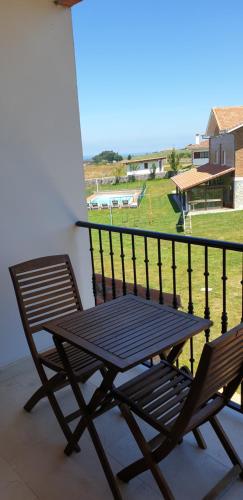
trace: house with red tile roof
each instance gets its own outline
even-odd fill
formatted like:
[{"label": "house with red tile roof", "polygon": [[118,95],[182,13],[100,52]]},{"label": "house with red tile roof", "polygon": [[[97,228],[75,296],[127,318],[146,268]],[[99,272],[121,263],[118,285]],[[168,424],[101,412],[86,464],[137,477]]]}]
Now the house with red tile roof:
[{"label": "house with red tile roof", "polygon": [[203,141],[200,134],[196,134],[196,137],[195,144],[188,144],[187,149],[191,151],[192,157],[192,164],[195,166],[199,166],[204,164],[208,162],[209,158],[209,143],[208,139],[204,140]]},{"label": "house with red tile roof", "polygon": [[180,204],[183,209],[188,211],[205,210],[220,208],[243,209],[243,106],[234,107],[214,108],[211,111],[207,127],[206,133],[209,138],[209,159],[208,163],[176,175],[172,179],[176,186],[176,190]]},{"label": "house with red tile roof", "polygon": [[149,157],[147,156],[144,158],[135,158],[128,160],[123,161],[123,163],[127,168],[127,176],[143,176],[148,177],[154,170],[154,174],[158,175],[164,173],[164,165],[166,161],[166,156],[153,156]]}]

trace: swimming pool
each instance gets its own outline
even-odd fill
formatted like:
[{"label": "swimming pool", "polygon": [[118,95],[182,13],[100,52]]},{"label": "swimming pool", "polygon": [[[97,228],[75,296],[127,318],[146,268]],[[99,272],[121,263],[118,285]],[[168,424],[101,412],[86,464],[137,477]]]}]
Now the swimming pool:
[{"label": "swimming pool", "polygon": [[127,203],[131,203],[133,196],[131,195],[117,195],[114,193],[110,194],[99,194],[94,196],[91,201],[92,205],[94,203],[98,203],[98,205],[105,204],[111,205],[113,201],[117,201],[118,203],[122,203],[124,199],[125,200],[129,202]]},{"label": "swimming pool", "polygon": [[122,208],[126,207],[133,208],[137,208],[143,196],[145,190],[144,189],[124,190],[118,190],[98,192],[93,194],[87,198],[87,202],[88,208],[93,209],[100,209],[109,207],[118,208]]}]

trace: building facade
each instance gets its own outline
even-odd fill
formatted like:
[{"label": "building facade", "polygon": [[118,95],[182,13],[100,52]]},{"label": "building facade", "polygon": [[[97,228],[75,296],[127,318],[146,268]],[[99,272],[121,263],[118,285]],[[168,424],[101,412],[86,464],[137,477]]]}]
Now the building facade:
[{"label": "building facade", "polygon": [[218,208],[226,208],[243,209],[243,106],[238,107],[220,108],[213,108],[211,112],[206,133],[209,137],[209,162],[172,178],[176,186],[179,201],[183,209],[187,211],[192,210],[208,210]]},{"label": "building facade", "polygon": [[147,176],[154,172],[156,174],[154,175],[164,172],[164,166],[166,159],[166,157],[156,157],[152,158],[144,158],[140,159],[128,160],[124,162],[127,168],[127,175],[130,176],[140,176],[142,175]]},{"label": "building facade", "polygon": [[209,141],[207,140],[201,140],[201,136],[197,133],[196,136],[195,144],[191,144],[186,147],[191,151],[192,157],[192,164],[195,166],[199,166],[209,162]]}]

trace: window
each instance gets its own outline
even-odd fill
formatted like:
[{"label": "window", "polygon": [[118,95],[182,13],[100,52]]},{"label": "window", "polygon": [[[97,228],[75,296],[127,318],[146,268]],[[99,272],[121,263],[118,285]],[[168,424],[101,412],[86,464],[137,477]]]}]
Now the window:
[{"label": "window", "polygon": [[206,159],[204,158],[208,159],[209,154],[208,151],[204,151],[200,152],[194,152],[194,159]]},{"label": "window", "polygon": [[209,152],[207,151],[202,152],[200,154],[201,156],[199,157],[203,158],[208,159],[209,155]]},{"label": "window", "polygon": [[144,165],[144,169],[148,169],[148,162],[145,162]]},{"label": "window", "polygon": [[214,164],[218,164],[219,162],[219,152],[218,150],[214,152],[213,158],[213,162]]},{"label": "window", "polygon": [[222,165],[226,165],[226,152],[227,151],[223,150],[222,155]]}]

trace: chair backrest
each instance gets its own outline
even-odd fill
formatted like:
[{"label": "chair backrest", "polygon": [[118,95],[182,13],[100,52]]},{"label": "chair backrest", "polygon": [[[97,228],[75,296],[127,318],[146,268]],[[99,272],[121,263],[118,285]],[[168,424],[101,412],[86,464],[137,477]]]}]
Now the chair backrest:
[{"label": "chair backrest", "polygon": [[30,348],[33,347],[32,334],[41,330],[44,322],[82,309],[81,301],[76,281],[70,260],[68,255],[57,255],[39,258],[18,264],[10,267],[9,270],[12,278],[20,313],[24,329]]},{"label": "chair backrest", "polygon": [[[198,368],[189,393],[183,409],[175,425],[184,427],[194,420],[200,420],[201,417],[210,413],[210,406],[212,414],[218,406],[218,411],[230,400],[243,378],[243,322],[230,331],[222,335],[215,340],[204,345]],[[215,395],[221,389],[223,389],[222,396],[216,402]],[[204,404],[211,400],[208,404],[206,409]]]}]

